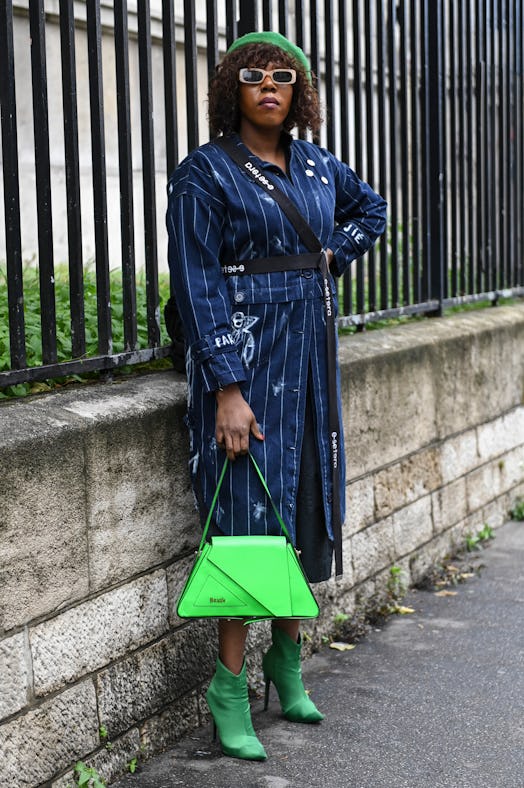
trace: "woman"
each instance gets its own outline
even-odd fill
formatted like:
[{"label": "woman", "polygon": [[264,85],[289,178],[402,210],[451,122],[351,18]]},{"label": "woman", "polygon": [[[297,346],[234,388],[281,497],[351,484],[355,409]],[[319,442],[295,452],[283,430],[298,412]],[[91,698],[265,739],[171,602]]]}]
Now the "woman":
[{"label": "woman", "polygon": [[[214,522],[215,534],[281,532],[247,455],[249,449],[261,467],[276,505],[284,518],[311,583],[330,578],[334,537],[331,498],[334,489],[328,415],[328,392],[330,383],[340,412],[339,380],[328,379],[326,352],[327,323],[321,272],[317,269],[281,270],[249,275],[249,260],[305,254],[308,250],[278,204],[212,140],[187,156],[171,177],[168,187],[169,262],[174,290],[186,333],[191,477],[201,517],[207,515],[225,454],[233,462],[228,485],[223,484]],[[289,135],[290,129],[320,131],[319,101],[305,53],[278,33],[249,33],[232,43],[209,88],[209,114],[212,137],[228,136],[249,159],[258,174],[274,181],[296,206],[323,245],[332,275],[340,276],[352,261],[367,251],[385,228],[385,201],[328,151]],[[267,756],[252,727],[247,693],[244,650],[247,627],[239,620],[219,621],[219,658],[207,698],[226,755],[263,760]],[[265,680],[275,684],[285,717],[296,722],[313,723],[324,718],[305,692],[301,679],[299,621],[275,620],[272,627],[272,645],[262,661]],[[343,442],[338,447],[338,483],[344,491]],[[244,275],[223,275],[236,271],[243,262]],[[343,494],[337,516],[343,520]]]}]

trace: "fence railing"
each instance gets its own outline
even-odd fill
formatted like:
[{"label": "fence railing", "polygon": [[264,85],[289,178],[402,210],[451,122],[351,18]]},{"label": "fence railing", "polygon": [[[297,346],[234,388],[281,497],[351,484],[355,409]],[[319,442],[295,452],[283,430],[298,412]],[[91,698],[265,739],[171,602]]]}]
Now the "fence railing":
[{"label": "fence railing", "polygon": [[[159,269],[165,268],[164,183],[181,156],[208,137],[202,114],[208,77],[227,46],[239,34],[254,29],[278,29],[305,49],[318,80],[328,120],[319,142],[334,151],[388,199],[389,207],[388,233],[375,250],[353,265],[343,278],[340,325],[363,324],[377,318],[419,313],[439,315],[445,306],[467,301],[524,295],[524,203],[523,0],[326,0],[282,1],[208,0],[204,3],[138,0],[131,9],[125,0],[86,0],[83,16],[74,0],[61,0],[46,11],[44,0],[0,0],[0,82],[4,234],[5,251],[0,234],[0,266],[5,265],[6,295],[0,303],[0,359],[3,326],[9,325],[9,361],[0,366],[0,386],[137,363],[167,355],[162,329]],[[57,237],[66,237],[69,341],[65,355],[57,346],[56,281]],[[28,333],[25,259],[33,252],[38,266],[41,358],[30,364],[27,349],[36,339]],[[88,256],[93,257],[96,282],[96,327],[87,327],[88,298],[85,286]],[[122,305],[120,340],[115,345],[114,272],[117,268]],[[137,279],[145,276],[144,304],[137,303]],[[145,311],[146,337],[138,336],[139,307]],[[95,330],[97,341],[95,352],[85,336]],[[27,205],[36,204],[34,222],[27,218]],[[25,239],[32,231],[35,239],[33,250]],[[28,141],[28,117],[32,117],[32,140]]]}]

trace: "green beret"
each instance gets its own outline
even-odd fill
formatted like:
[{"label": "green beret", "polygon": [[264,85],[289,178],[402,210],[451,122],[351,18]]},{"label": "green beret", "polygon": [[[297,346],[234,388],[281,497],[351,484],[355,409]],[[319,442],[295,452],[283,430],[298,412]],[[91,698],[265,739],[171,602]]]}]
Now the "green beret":
[{"label": "green beret", "polygon": [[235,40],[230,46],[226,54],[229,54],[241,47],[252,44],[265,44],[277,47],[293,57],[304,69],[310,82],[311,80],[311,70],[309,62],[302,49],[297,46],[279,33],[266,31],[267,32],[251,32],[244,35]]}]

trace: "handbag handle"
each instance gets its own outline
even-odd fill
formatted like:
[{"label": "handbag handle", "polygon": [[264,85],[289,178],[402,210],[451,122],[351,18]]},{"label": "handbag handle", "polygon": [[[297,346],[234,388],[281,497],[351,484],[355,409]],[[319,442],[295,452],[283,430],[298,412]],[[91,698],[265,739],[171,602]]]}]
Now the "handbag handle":
[{"label": "handbag handle", "polygon": [[[211,522],[212,515],[216,505],[218,497],[229,461],[226,455],[226,457],[220,473],[217,485],[206,520],[200,544],[197,553],[201,553],[206,540],[207,533]],[[249,457],[255,469],[265,491],[269,499],[276,517],[281,529],[289,542],[292,542],[287,529],[273,500],[265,479],[260,469],[251,452],[249,452]]]}]

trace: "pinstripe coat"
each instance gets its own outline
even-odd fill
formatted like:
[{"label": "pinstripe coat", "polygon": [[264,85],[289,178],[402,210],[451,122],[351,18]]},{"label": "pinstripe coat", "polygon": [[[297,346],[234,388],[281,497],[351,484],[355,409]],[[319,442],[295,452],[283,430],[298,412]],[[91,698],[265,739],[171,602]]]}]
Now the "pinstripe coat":
[{"label": "pinstripe coat", "polygon": [[[261,467],[274,500],[294,540],[295,536],[295,511],[308,377],[314,398],[316,436],[322,480],[326,526],[332,539],[330,450],[329,446],[326,353],[326,329],[321,274],[315,269],[223,278],[221,265],[275,255],[292,255],[308,252],[276,202],[245,174],[219,146],[209,142],[191,153],[178,167],[168,182],[167,226],[169,237],[168,256],[173,288],[187,336],[188,406],[187,421],[190,433],[190,472],[200,514],[208,512],[225,454],[215,443],[215,390],[237,381],[265,436],[263,443],[251,438],[250,447]],[[302,213],[325,248],[333,249],[332,273],[340,276],[352,261],[367,251],[385,228],[385,201],[329,152],[314,145],[285,135],[288,154],[288,174],[250,154],[253,164],[277,183]],[[276,519],[247,457],[237,457],[224,481],[215,514],[216,524],[223,533],[279,533]],[[341,445],[340,482],[344,491],[345,471]],[[337,368],[337,393],[340,412],[340,387]]]}]

